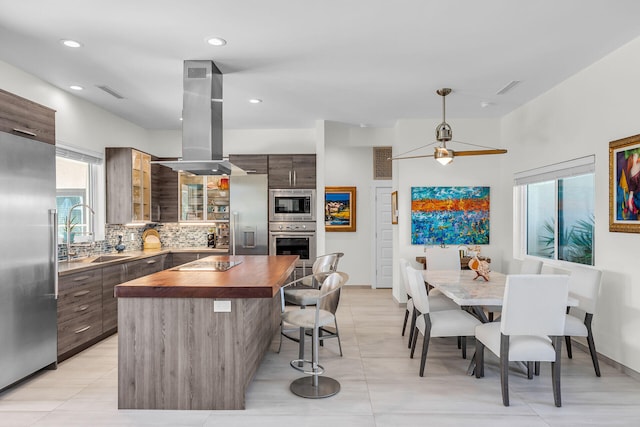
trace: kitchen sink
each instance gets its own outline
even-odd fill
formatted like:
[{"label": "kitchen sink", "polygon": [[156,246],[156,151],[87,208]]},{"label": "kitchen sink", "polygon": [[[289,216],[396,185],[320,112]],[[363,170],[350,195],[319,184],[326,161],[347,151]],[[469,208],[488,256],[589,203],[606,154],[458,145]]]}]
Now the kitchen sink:
[{"label": "kitchen sink", "polygon": [[128,258],[131,256],[127,255],[101,255],[103,256],[99,256],[91,261],[90,262],[92,263],[96,263],[112,261]]}]

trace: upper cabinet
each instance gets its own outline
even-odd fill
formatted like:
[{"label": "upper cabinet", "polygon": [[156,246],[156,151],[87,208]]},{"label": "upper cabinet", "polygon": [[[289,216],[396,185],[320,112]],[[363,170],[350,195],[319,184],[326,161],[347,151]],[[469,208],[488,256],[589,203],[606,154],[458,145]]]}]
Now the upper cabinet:
[{"label": "upper cabinet", "polygon": [[107,147],[105,151],[106,155],[106,223],[113,224],[142,223],[151,221],[151,155],[131,148],[113,148]]},{"label": "upper cabinet", "polygon": [[179,201],[180,215],[179,219],[182,223],[191,221],[198,222],[204,221],[209,222],[228,222],[230,213],[229,210],[229,176],[196,176],[185,173],[179,173]]},{"label": "upper cabinet", "polygon": [[12,94],[0,89],[0,131],[9,133],[51,144],[55,144],[55,111],[51,109],[21,97]]},{"label": "upper cabinet", "polygon": [[316,189],[316,156],[312,154],[310,155],[268,155],[268,174],[269,188],[277,189],[298,188],[307,188]]},{"label": "upper cabinet", "polygon": [[238,167],[242,169],[248,174],[268,174],[268,155],[233,155],[233,154],[229,156],[229,162]]},{"label": "upper cabinet", "polygon": [[[152,203],[151,216],[153,222],[177,222],[179,217],[178,208],[178,172],[173,171],[171,168],[157,164],[151,164],[152,179],[151,187],[152,193],[151,201]],[[168,160],[166,159],[152,158],[153,161],[158,160]]]}]

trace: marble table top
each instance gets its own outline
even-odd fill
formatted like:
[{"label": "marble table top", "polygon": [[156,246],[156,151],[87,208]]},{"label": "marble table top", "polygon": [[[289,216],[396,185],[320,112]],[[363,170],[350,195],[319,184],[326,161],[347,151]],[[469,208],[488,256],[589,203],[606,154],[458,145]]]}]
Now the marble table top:
[{"label": "marble table top", "polygon": [[[489,275],[490,280],[488,282],[480,277],[474,280],[476,273],[470,270],[450,271],[443,270],[439,271],[435,271],[423,270],[422,272],[425,282],[439,290],[445,295],[450,298],[457,304],[461,306],[502,306],[505,285],[507,276],[501,273],[493,271]],[[569,297],[568,302],[568,306],[578,306],[578,300],[572,297]]]},{"label": "marble table top", "polygon": [[476,275],[475,271],[467,270],[449,271],[445,270],[435,271],[423,270],[422,272],[425,282],[439,290],[445,295],[450,298],[457,304],[461,306],[492,305],[501,306],[503,297],[506,279],[506,275],[496,272],[490,272],[490,281],[486,282],[483,278],[479,277],[475,280]]}]

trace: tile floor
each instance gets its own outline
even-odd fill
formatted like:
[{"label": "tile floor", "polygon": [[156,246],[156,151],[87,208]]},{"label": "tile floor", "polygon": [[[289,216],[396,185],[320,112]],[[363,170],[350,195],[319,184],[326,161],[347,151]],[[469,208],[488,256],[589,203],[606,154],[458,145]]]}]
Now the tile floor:
[{"label": "tile floor", "polygon": [[[36,426],[40,427],[103,426],[331,426],[455,426],[465,424],[480,426],[580,426],[588,425],[637,426],[640,418],[640,382],[602,363],[602,378],[595,377],[588,354],[575,348],[573,360],[563,359],[562,393],[563,408],[556,408],[553,403],[548,364],[543,364],[541,376],[530,381],[514,368],[510,377],[511,407],[504,407],[501,402],[497,359],[487,354],[486,377],[481,379],[464,375],[469,362],[462,359],[453,339],[433,339],[424,378],[418,377],[419,359],[408,359],[407,337],[401,337],[400,332],[404,310],[393,303],[389,290],[373,290],[362,288],[345,288],[338,313],[344,356],[338,357],[336,340],[329,340],[320,351],[320,358],[330,376],[340,381],[342,388],[340,393],[328,399],[308,400],[291,395],[288,384],[301,374],[289,367],[288,361],[297,356],[297,343],[285,340],[282,353],[268,352],[247,393],[246,411],[142,411],[117,409],[117,336],[112,337],[60,364],[56,371],[46,371],[0,394],[0,426]],[[277,349],[277,339],[271,347]]]}]

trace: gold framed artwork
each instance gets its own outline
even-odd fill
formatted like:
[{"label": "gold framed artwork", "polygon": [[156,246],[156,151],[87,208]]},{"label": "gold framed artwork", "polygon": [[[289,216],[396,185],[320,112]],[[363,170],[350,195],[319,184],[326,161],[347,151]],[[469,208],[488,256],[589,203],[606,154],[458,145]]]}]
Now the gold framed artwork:
[{"label": "gold framed artwork", "polygon": [[325,187],[325,202],[324,206],[325,214],[325,230],[328,232],[356,232],[356,187]]},{"label": "gold framed artwork", "polygon": [[394,224],[398,224],[398,198],[397,191],[393,191],[391,194],[391,223]]},{"label": "gold framed artwork", "polygon": [[609,181],[610,185],[609,194],[609,232],[621,232],[640,233],[640,135],[633,136],[609,142]]}]

